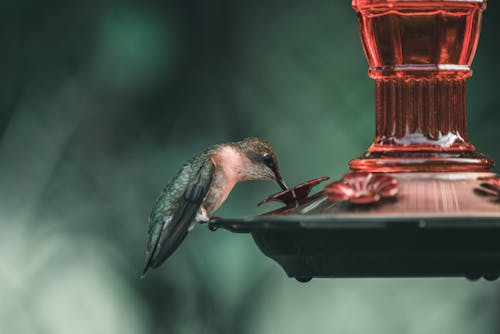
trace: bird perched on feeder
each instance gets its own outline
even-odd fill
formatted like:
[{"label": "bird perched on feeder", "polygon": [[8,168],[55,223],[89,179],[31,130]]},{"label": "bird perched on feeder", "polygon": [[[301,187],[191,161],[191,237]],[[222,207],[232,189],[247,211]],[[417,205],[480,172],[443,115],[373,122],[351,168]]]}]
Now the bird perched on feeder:
[{"label": "bird perched on feeder", "polygon": [[251,180],[269,180],[278,184],[283,190],[287,189],[279,171],[276,156],[271,146],[259,138],[247,138],[237,142],[227,143],[213,146],[188,161],[163,190],[156,202],[149,217],[149,238],[147,246],[145,266],[143,270],[142,277],[149,268],[155,268],[162,264],[178,247],[189,231],[199,223],[208,222],[210,215],[218,209],[226,199],[234,186],[239,182]]}]

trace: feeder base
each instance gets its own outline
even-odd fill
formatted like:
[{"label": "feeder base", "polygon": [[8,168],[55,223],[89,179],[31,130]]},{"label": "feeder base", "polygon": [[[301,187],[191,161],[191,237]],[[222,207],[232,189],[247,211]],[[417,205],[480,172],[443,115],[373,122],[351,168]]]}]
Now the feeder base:
[{"label": "feeder base", "polygon": [[391,173],[399,182],[400,192],[397,200],[365,205],[356,205],[330,202],[321,192],[312,196],[301,206],[294,208],[282,208],[261,216],[245,218],[220,219],[210,222],[210,226],[240,233],[251,233],[257,245],[264,254],[279,263],[289,276],[305,282],[314,277],[458,277],[496,279],[500,274],[500,202],[498,197],[481,195],[478,191],[482,178],[496,176],[491,173]]}]

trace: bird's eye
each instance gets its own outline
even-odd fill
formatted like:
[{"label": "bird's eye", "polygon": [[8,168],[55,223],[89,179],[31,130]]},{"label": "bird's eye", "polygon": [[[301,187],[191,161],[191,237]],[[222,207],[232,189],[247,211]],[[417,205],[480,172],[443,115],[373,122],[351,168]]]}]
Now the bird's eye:
[{"label": "bird's eye", "polygon": [[267,154],[263,156],[263,160],[264,164],[268,165],[266,166],[272,166],[274,164],[273,157],[269,154]]}]

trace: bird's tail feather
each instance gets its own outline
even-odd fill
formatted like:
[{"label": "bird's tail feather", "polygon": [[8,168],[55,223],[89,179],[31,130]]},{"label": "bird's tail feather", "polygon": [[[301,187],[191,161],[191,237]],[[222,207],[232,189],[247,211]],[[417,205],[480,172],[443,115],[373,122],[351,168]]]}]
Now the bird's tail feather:
[{"label": "bird's tail feather", "polygon": [[144,279],[148,270],[151,266],[151,264],[153,256],[153,252],[148,252],[142,272],[140,276],[140,279]]},{"label": "bird's tail feather", "polygon": [[175,252],[187,235],[189,231],[185,231],[177,229],[173,234],[169,236],[168,241],[164,245],[160,245],[162,238],[160,234],[151,250],[147,254],[144,267],[140,278],[143,279],[150,268],[156,268]]},{"label": "bird's tail feather", "polygon": [[156,242],[154,248],[151,250],[147,252],[145,263],[141,274],[140,279],[144,279],[147,272],[150,267],[152,267],[152,263],[154,254],[158,245],[158,242]]},{"label": "bird's tail feather", "polygon": [[145,275],[150,267],[154,267],[154,259],[158,249],[161,237],[161,227],[157,228],[150,227],[149,236],[150,234],[150,240],[147,248],[146,257],[142,273],[140,277],[142,280],[145,276]]}]

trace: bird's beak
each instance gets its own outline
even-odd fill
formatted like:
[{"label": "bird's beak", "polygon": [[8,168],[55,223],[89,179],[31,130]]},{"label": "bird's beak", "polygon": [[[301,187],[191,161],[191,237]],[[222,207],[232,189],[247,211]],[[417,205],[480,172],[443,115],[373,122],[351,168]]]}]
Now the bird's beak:
[{"label": "bird's beak", "polygon": [[282,189],[284,191],[288,190],[288,188],[284,182],[282,177],[277,169],[278,168],[274,168],[273,170],[275,178],[275,181]]}]

